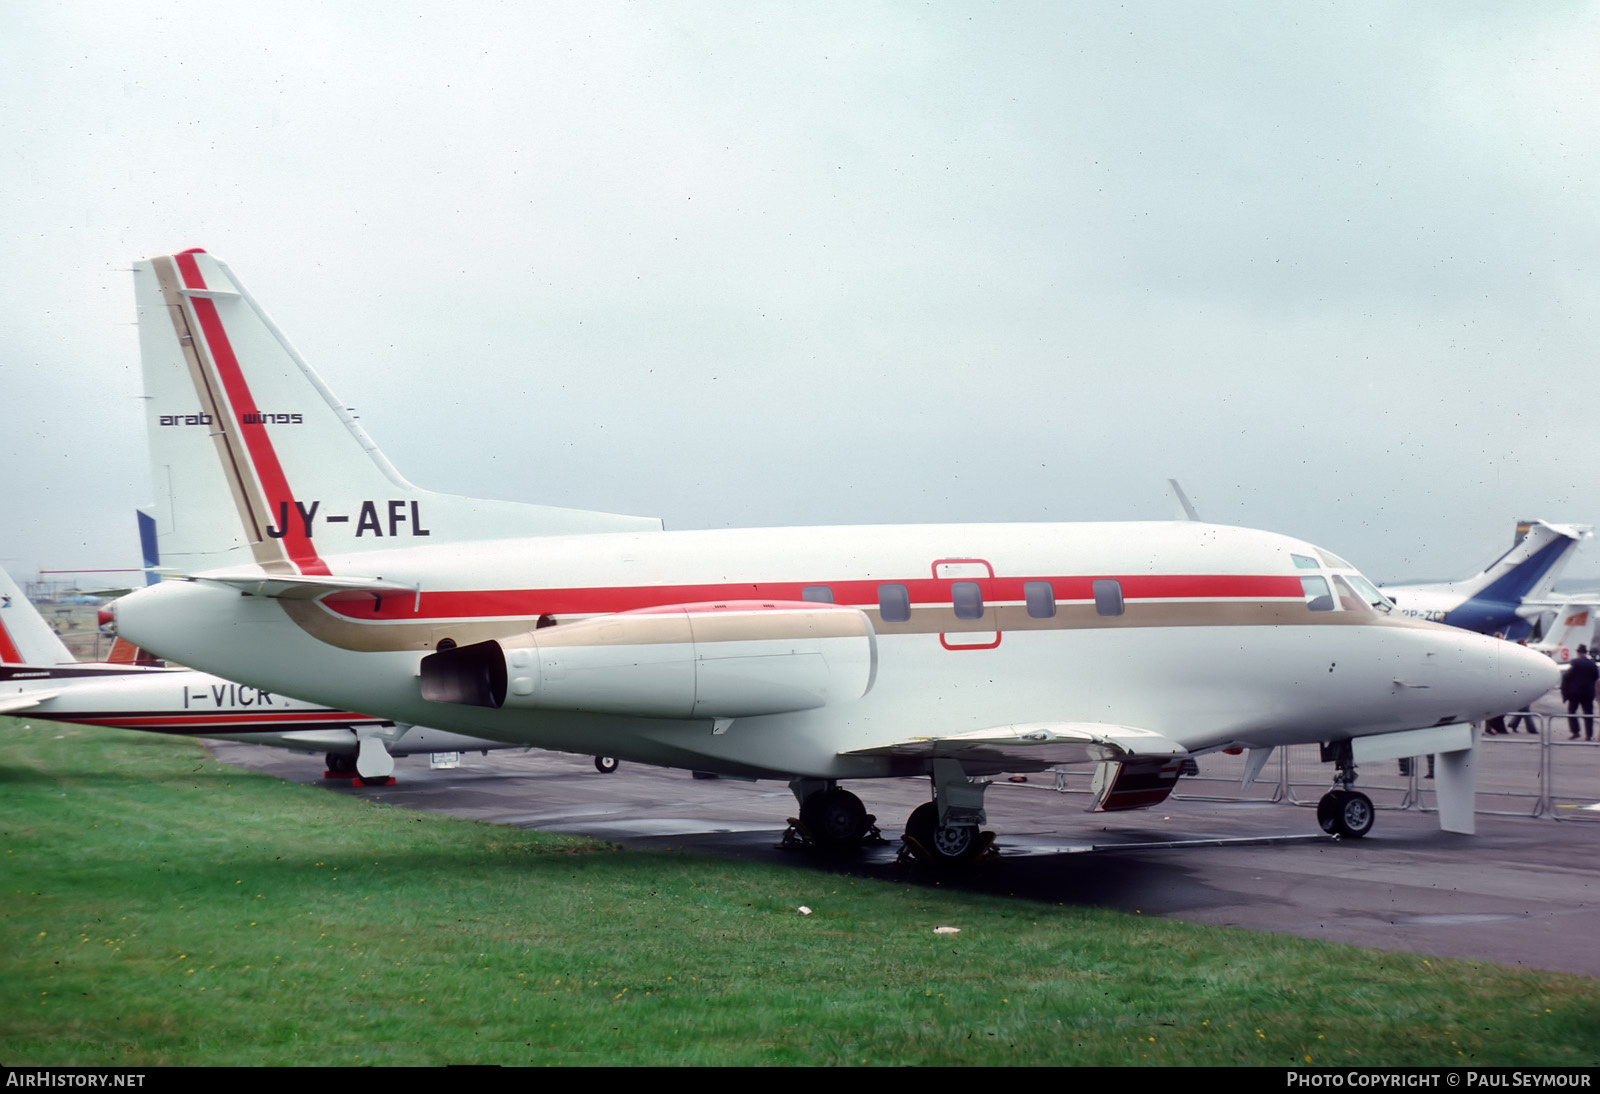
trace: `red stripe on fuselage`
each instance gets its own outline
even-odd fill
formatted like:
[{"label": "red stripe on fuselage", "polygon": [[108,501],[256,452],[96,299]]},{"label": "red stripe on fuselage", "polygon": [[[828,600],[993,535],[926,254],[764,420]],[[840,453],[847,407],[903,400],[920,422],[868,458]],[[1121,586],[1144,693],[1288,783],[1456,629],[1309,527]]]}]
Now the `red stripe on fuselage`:
[{"label": "red stripe on fuselage", "polygon": [[[303,530],[295,530],[294,498],[264,424],[244,425],[246,418],[260,413],[230,343],[214,301],[203,297],[189,297],[189,303],[199,322],[230,404],[234,427],[241,430],[256,473],[266,494],[268,520],[279,519],[287,506],[292,518],[281,522],[285,525],[282,540],[290,560],[305,574],[328,575],[330,571]],[[187,288],[204,290],[206,286],[194,255],[188,252],[173,256]]]},{"label": "red stripe on fuselage", "polygon": [[[352,620],[392,622],[444,619],[608,614],[670,605],[735,600],[800,601],[805,587],[827,586],[840,606],[876,607],[881,584],[905,584],[913,604],[949,604],[951,580],[921,578],[897,581],[762,582],[722,584],[472,591],[422,593],[419,606],[413,596],[384,597],[377,606],[369,593],[337,593],[322,600],[328,608]],[[1117,575],[1125,600],[1242,598],[1255,599],[1303,599],[1299,578],[1268,575]],[[1111,575],[1059,577],[1004,577],[976,579],[986,603],[1024,601],[1027,581],[1050,581],[1058,601],[1093,601],[1093,582]]]},{"label": "red stripe on fuselage", "polygon": [[252,726],[275,730],[303,728],[346,728],[354,724],[381,724],[381,720],[370,716],[338,712],[301,712],[219,713],[186,715],[159,713],[137,715],[87,712],[68,712],[43,714],[30,710],[27,717],[66,722],[124,728],[157,729],[165,726],[188,727],[198,725],[231,727],[235,731],[248,731]]}]

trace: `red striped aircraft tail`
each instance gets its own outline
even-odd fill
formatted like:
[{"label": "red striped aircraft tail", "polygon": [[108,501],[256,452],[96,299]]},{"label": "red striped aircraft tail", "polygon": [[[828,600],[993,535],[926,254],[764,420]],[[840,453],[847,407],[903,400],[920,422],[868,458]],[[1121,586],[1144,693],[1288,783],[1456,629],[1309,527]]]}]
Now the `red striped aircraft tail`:
[{"label": "red striped aircraft tail", "polygon": [[657,519],[449,496],[419,489],[400,475],[224,264],[201,250],[136,262],[135,283],[156,501],[152,509],[162,564],[187,573],[256,564],[275,574],[330,574],[329,557],[396,547],[499,537],[660,530]]}]

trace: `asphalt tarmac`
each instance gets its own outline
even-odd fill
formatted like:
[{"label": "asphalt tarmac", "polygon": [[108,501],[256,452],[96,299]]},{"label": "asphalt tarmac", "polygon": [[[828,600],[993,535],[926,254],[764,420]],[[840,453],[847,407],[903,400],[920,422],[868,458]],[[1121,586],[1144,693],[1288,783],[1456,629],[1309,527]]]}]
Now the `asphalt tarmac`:
[{"label": "asphalt tarmac", "polygon": [[1311,807],[1328,783],[1328,768],[1300,758],[1289,767],[1298,804],[1270,801],[1271,788],[1254,788],[1257,800],[1197,800],[1189,795],[1237,795],[1228,757],[1204,758],[1206,780],[1184,780],[1178,794],[1156,809],[1112,814],[1086,814],[1084,795],[1058,792],[1050,775],[1034,775],[1025,783],[995,782],[985,801],[1000,856],[965,875],[951,876],[896,862],[900,831],[911,810],[929,796],[926,779],[885,779],[848,784],[877,816],[885,840],[844,861],[781,845],[787,819],[798,809],[784,784],[693,778],[689,772],[622,764],[614,774],[599,774],[590,758],[537,751],[465,755],[455,769],[431,769],[425,756],[397,760],[395,786],[369,789],[322,778],[321,758],[229,742],[210,746],[224,761],[337,793],[371,797],[400,807],[615,841],[631,848],[675,851],[785,864],[793,868],[966,888],[1022,900],[1104,907],[1191,922],[1270,931],[1376,948],[1600,976],[1600,944],[1587,933],[1600,912],[1600,811],[1582,808],[1600,800],[1600,745],[1568,744],[1559,724],[1547,770],[1536,741],[1522,736],[1485,742],[1478,805],[1527,814],[1542,784],[1562,796],[1554,813],[1567,819],[1479,815],[1476,836],[1443,833],[1427,811],[1427,782],[1401,779],[1390,765],[1374,765],[1359,784],[1379,805],[1377,823],[1366,839],[1341,841],[1321,834]]}]

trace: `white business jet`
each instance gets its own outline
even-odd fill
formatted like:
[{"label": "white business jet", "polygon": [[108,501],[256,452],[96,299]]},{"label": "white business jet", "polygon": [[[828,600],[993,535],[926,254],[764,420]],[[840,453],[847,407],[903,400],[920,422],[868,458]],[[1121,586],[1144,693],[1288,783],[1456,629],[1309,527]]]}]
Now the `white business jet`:
[{"label": "white business jet", "polygon": [[1318,813],[1327,831],[1358,837],[1372,826],[1372,802],[1353,787],[1358,763],[1437,752],[1442,824],[1472,830],[1471,721],[1519,708],[1557,683],[1551,660],[1512,644],[1400,616],[1351,564],[1311,543],[1272,533],[1193,522],[834,527],[668,532],[654,519],[443,496],[413,487],[391,466],[223,264],[199,250],[137,263],[135,278],[164,559],[189,575],[124,597],[114,608],[118,632],[152,651],[250,684],[396,720],[531,745],[789,783],[805,830],[819,844],[852,846],[870,830],[866,806],[840,782],[886,776],[928,776],[932,794],[906,821],[911,842],[941,863],[966,862],[985,848],[984,777],[1083,762],[1097,763],[1093,809],[1150,807],[1168,796],[1187,757],[1220,749],[1248,748],[1251,777],[1276,746],[1319,741],[1337,773]]}]

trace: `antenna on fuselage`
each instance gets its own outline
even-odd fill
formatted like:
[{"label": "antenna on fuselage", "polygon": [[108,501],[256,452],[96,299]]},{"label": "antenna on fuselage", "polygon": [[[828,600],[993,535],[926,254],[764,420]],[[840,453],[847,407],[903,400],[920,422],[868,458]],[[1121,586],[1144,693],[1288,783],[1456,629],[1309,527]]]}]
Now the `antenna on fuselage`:
[{"label": "antenna on fuselage", "polygon": [[1177,480],[1170,477],[1167,481],[1174,500],[1175,510],[1174,520],[1200,521],[1197,512]]}]

